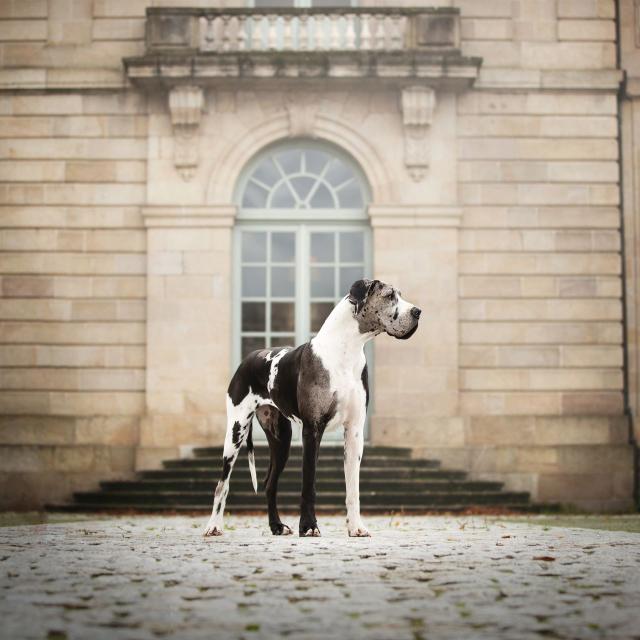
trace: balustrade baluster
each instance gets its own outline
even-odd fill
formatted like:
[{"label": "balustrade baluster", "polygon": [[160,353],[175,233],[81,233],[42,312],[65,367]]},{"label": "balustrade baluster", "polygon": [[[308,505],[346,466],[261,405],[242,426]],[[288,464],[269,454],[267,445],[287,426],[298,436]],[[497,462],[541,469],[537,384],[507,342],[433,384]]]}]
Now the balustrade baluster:
[{"label": "balustrade baluster", "polygon": [[301,50],[306,50],[308,46],[309,29],[308,14],[302,14],[299,19],[297,24],[298,28],[298,48]]},{"label": "balustrade baluster", "polygon": [[293,48],[292,31],[292,15],[284,15],[283,18],[284,22],[283,37],[283,49],[287,50],[291,50]]},{"label": "balustrade baluster", "polygon": [[244,51],[247,46],[247,16],[238,16],[236,24],[236,47],[238,51]]},{"label": "balustrade baluster", "polygon": [[371,16],[370,14],[362,14],[360,20],[361,24],[360,41],[360,49],[367,50],[371,48],[371,28],[370,24]]},{"label": "balustrade baluster", "polygon": [[391,40],[390,49],[401,49],[403,44],[403,36],[404,36],[402,28],[402,16],[399,14],[393,14],[391,17]]},{"label": "balustrade baluster", "polygon": [[340,41],[339,18],[339,14],[332,14],[330,17],[330,28],[329,49],[335,50],[340,48]]},{"label": "balustrade baluster", "polygon": [[278,34],[277,23],[277,15],[271,14],[267,16],[268,23],[267,24],[267,49],[271,50],[275,50],[277,47]]},{"label": "balustrade baluster", "polygon": [[222,51],[228,51],[230,44],[230,16],[224,15],[221,22],[221,45]]},{"label": "balustrade baluster", "polygon": [[385,48],[385,14],[377,14],[376,19],[375,49],[382,50]]},{"label": "balustrade baluster", "polygon": [[345,49],[352,50],[356,48],[356,37],[355,24],[356,18],[355,14],[345,14],[346,23],[345,44]]},{"label": "balustrade baluster", "polygon": [[200,26],[202,37],[202,48],[207,51],[213,49],[214,34],[212,29],[212,25],[211,20],[203,16],[200,20]]}]

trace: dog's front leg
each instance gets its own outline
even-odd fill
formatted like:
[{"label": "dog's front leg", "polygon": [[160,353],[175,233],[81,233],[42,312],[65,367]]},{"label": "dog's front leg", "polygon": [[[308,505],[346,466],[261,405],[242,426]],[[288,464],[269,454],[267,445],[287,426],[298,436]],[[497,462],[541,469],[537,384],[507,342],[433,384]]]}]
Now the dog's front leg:
[{"label": "dog's front leg", "polygon": [[303,477],[301,503],[301,511],[299,525],[299,535],[302,537],[317,537],[321,535],[318,527],[315,513],[316,491],[315,481],[316,479],[316,468],[322,431],[308,424],[304,424],[302,433],[303,449]]},{"label": "dog's front leg", "polygon": [[356,537],[366,537],[371,536],[363,523],[360,514],[359,485],[359,475],[364,446],[364,421],[356,425],[345,425],[344,436],[344,468],[346,488],[347,523],[349,536]]}]

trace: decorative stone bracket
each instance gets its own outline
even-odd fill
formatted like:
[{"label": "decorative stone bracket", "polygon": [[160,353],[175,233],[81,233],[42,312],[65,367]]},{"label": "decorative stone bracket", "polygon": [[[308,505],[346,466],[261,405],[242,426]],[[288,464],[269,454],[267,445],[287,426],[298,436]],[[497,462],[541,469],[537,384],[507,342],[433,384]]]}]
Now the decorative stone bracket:
[{"label": "decorative stone bracket", "polygon": [[198,154],[198,134],[204,102],[204,95],[201,87],[190,85],[178,85],[169,91],[169,107],[174,135],[174,165],[184,180],[191,180],[197,168],[199,159]]},{"label": "decorative stone bracket", "polygon": [[414,86],[402,89],[401,103],[404,131],[404,161],[408,171],[413,180],[417,182],[424,178],[428,169],[430,153],[429,144],[429,135],[435,109],[435,92],[431,87]]}]

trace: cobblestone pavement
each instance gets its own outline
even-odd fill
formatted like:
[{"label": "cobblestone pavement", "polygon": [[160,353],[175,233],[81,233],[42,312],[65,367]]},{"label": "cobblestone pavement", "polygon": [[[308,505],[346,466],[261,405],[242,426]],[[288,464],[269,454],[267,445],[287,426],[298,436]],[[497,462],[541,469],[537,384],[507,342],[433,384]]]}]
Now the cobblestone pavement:
[{"label": "cobblestone pavement", "polygon": [[615,638],[640,638],[640,535],[634,533],[543,527],[504,519],[496,521],[477,517],[371,517],[364,519],[374,537],[367,539],[348,539],[342,517],[321,517],[322,538],[272,537],[266,528],[266,517],[228,517],[225,536],[203,539],[200,534],[207,518],[135,516],[64,524],[0,528],[0,637],[9,639],[196,638],[335,638],[426,639]]}]

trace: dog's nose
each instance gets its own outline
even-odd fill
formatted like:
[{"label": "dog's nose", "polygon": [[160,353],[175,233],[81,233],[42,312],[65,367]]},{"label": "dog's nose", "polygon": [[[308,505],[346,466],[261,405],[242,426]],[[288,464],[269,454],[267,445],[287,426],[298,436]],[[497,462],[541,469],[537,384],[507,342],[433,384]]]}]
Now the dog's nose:
[{"label": "dog's nose", "polygon": [[413,306],[410,312],[412,316],[416,319],[419,319],[421,314],[421,309],[417,307]]}]

